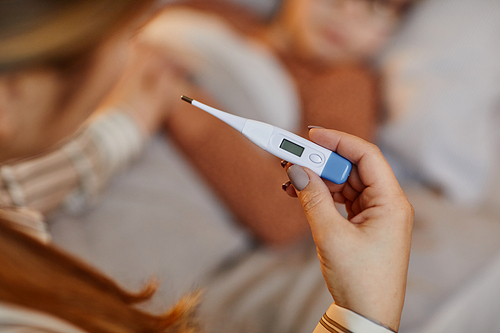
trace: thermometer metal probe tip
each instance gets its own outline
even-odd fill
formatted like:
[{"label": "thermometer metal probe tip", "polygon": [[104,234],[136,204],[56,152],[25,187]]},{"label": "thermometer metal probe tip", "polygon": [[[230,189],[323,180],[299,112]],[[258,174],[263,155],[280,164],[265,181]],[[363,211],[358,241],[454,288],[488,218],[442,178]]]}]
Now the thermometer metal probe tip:
[{"label": "thermometer metal probe tip", "polygon": [[188,103],[192,104],[193,99],[190,98],[184,95],[183,96],[182,94],[181,99],[187,102]]},{"label": "thermometer metal probe tip", "polygon": [[181,99],[190,104],[216,117],[240,132],[242,131],[248,119],[231,114],[225,112],[214,108],[199,102],[182,94]]}]

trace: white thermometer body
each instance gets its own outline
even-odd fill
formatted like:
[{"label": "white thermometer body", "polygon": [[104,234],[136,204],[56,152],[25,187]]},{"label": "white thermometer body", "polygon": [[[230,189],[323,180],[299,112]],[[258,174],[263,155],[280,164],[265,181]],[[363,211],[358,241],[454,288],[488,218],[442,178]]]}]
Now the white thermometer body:
[{"label": "white thermometer body", "polygon": [[348,160],[333,152],[291,132],[271,125],[266,123],[245,118],[233,115],[211,107],[183,95],[182,99],[203,110],[215,116],[240,132],[251,141],[268,152],[282,159],[294,164],[309,168],[321,177],[337,184],[343,184],[347,179],[351,171],[352,165]]}]

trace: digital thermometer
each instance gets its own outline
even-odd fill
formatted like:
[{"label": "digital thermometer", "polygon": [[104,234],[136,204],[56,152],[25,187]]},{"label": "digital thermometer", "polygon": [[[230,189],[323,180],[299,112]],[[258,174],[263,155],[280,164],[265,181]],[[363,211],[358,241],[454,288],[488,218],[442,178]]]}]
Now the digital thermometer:
[{"label": "digital thermometer", "polygon": [[183,95],[181,99],[211,114],[229,125],[241,133],[254,143],[265,150],[274,155],[293,164],[309,168],[321,177],[337,184],[343,184],[347,179],[350,173],[352,166],[348,160],[333,152],[293,133],[266,123],[241,117],[227,113],[204,104]]}]

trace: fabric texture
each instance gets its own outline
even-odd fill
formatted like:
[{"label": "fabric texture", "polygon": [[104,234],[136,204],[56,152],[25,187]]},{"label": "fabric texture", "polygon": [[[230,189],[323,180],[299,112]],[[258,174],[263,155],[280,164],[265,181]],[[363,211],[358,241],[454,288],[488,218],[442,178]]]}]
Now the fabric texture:
[{"label": "fabric texture", "polygon": [[0,207],[26,207],[44,213],[48,213],[64,203],[65,207],[75,213],[83,211],[104,187],[112,176],[117,174],[137,158],[143,147],[146,140],[130,116],[119,110],[108,110],[62,147],[40,157],[26,161],[0,167]]},{"label": "fabric texture", "polygon": [[210,94],[228,112],[266,122],[291,131],[296,129],[300,120],[298,96],[292,79],[283,66],[269,51],[256,43],[249,42],[242,38],[219,18],[200,12],[180,8],[166,11],[148,27],[145,33],[152,41],[160,45],[166,45],[196,63],[193,80]]},{"label": "fabric texture", "polygon": [[[478,197],[487,182],[485,178],[492,166],[491,151],[494,140],[490,137],[492,123],[485,124],[495,109],[496,41],[498,36],[496,2],[483,0],[477,2],[435,0],[424,2],[385,57],[389,88],[389,121],[382,131],[381,142],[387,156],[401,177],[427,182],[437,181],[452,200],[437,195],[425,187],[408,185],[404,188],[417,213],[414,231],[406,302],[400,332],[491,332],[497,330],[498,262],[500,229],[498,205],[500,193],[488,189],[486,199]],[[311,332],[332,301],[323,281],[312,242],[308,241],[287,252],[252,247],[245,233],[237,227],[232,218],[169,141],[156,136],[133,168],[113,181],[92,210],[76,215],[64,210],[50,218],[49,225],[55,242],[97,266],[129,288],[139,288],[152,274],[161,280],[162,285],[151,306],[152,310],[162,309],[183,293],[198,287],[209,286],[202,311],[214,321],[211,325],[226,325],[239,332]],[[12,196],[0,190],[0,201],[12,203]],[[455,154],[457,141],[471,154]],[[474,202],[480,205],[477,210],[456,202]],[[436,76],[426,77],[427,70],[433,71]],[[432,118],[439,118],[436,126],[430,122]],[[459,88],[448,94],[446,88]]]},{"label": "fabric texture", "polygon": [[415,10],[409,21],[383,57],[381,63],[385,76],[388,113],[387,120],[380,132],[379,144],[400,179],[425,183],[437,188],[458,204],[479,205],[484,199],[495,172],[498,159],[498,135],[500,100],[500,61],[500,46],[497,41],[500,30],[500,2],[486,0],[472,1],[462,0],[435,0],[422,2]]}]

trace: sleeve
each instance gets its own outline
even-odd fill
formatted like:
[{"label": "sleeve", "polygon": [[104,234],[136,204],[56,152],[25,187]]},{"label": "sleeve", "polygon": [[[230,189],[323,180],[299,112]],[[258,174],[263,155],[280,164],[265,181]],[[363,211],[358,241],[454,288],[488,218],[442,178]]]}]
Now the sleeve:
[{"label": "sleeve", "polygon": [[338,333],[394,333],[394,331],[378,324],[356,313],[341,307],[333,303],[320,320],[313,333],[327,333],[331,332]]},{"label": "sleeve", "polygon": [[144,33],[148,40],[157,45],[163,45],[183,57],[181,63],[191,71],[191,78],[194,83],[205,91],[226,110],[232,110],[236,115],[270,123],[285,129],[295,131],[300,122],[300,102],[293,78],[275,55],[267,49],[237,33],[227,22],[214,15],[184,8],[167,10],[150,23]]},{"label": "sleeve", "polygon": [[29,207],[45,214],[62,205],[66,207],[70,212],[76,213],[81,211],[92,201],[113,175],[123,169],[134,159],[138,156],[146,140],[138,126],[128,114],[119,110],[109,110],[90,124],[79,134],[59,149],[40,157],[15,164],[2,166],[0,170],[0,176],[2,185],[3,201],[14,207]]}]

